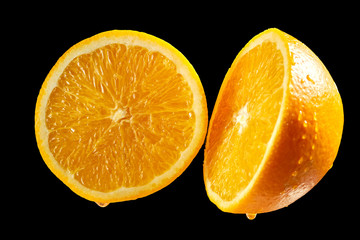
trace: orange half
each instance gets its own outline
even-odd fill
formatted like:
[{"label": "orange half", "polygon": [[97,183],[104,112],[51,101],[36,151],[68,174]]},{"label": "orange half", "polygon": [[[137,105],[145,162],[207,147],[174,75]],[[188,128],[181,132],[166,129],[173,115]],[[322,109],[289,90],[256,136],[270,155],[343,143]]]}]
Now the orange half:
[{"label": "orange half", "polygon": [[309,191],[325,174],[331,168],[339,147],[343,125],[343,109],[340,96],[333,80],[323,64],[309,48],[291,36],[277,29],[269,29],[254,37],[239,53],[225,77],[218,96],[210,121],[208,134],[205,147],[204,178],[207,193],[211,201],[224,211],[235,213],[246,213],[251,220],[259,213],[273,211],[289,205]]},{"label": "orange half", "polygon": [[106,203],[130,200],[148,195],[168,185],[182,173],[191,162],[203,144],[207,127],[207,108],[205,96],[201,82],[193,67],[181,53],[168,43],[153,36],[141,32],[113,30],[96,35],[80,42],[72,47],[59,59],[46,78],[40,91],[36,105],[35,118],[35,129],[39,150],[46,164],[55,175],[77,194],[89,200],[101,203]]}]

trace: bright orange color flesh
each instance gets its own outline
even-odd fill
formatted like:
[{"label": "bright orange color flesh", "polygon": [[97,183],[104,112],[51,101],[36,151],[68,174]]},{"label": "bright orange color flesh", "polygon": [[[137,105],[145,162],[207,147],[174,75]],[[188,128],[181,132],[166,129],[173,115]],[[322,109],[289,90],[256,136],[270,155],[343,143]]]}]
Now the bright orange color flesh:
[{"label": "bright orange color flesh", "polygon": [[[264,155],[265,150],[278,116],[283,93],[281,84],[282,85],[284,74],[283,67],[283,63],[280,51],[276,51],[276,45],[266,42],[260,46],[257,46],[240,59],[236,67],[237,71],[229,78],[227,86],[222,93],[222,98],[217,107],[218,110],[213,119],[211,131],[207,146],[207,157],[210,161],[217,160],[212,163],[208,173],[209,178],[228,179],[227,182],[219,182],[213,185],[213,190],[220,193],[223,200],[230,200],[234,198],[238,191],[245,187],[250,181],[254,175]],[[249,71],[253,66],[250,65],[258,59],[264,61],[258,64],[263,67],[255,72]],[[253,79],[269,79],[266,81],[259,81],[258,84],[253,84]],[[264,115],[262,109],[269,109],[268,114]],[[268,71],[267,64],[275,66]],[[240,168],[238,167],[239,161],[243,161]],[[224,172],[223,168],[233,170]],[[256,155],[256,159],[249,156]],[[238,81],[239,77],[243,80]]]},{"label": "bright orange color flesh", "polygon": [[[54,88],[50,96],[46,110],[46,125],[49,130],[49,148],[62,167],[74,173],[74,177],[85,186],[99,191],[108,192],[123,186],[128,187],[146,184],[156,176],[167,170],[179,157],[181,151],[185,150],[192,138],[194,121],[194,115],[191,108],[193,103],[192,93],[181,75],[177,74],[175,66],[159,53],[153,53],[141,47],[126,47],[120,44],[113,44],[97,50],[89,54],[85,54],[78,57],[71,62],[59,78],[58,86]],[[92,172],[98,172],[102,175],[100,181]],[[156,155],[156,165],[151,162]],[[80,148],[73,148],[77,145],[84,145]],[[118,62],[127,62],[126,66]],[[138,62],[145,65],[139,67]],[[149,172],[143,169],[152,169]],[[140,76],[131,76],[136,74]]]},{"label": "bright orange color flesh", "polygon": [[321,61],[303,44],[294,38],[276,29],[270,29],[253,38],[238,55],[225,78],[217,99],[210,122],[205,151],[204,170],[204,179],[209,198],[223,211],[237,213],[246,213],[252,219],[259,213],[273,211],[287,206],[308,192],[325,174],[331,167],[338,151],[343,127],[343,109],[340,96],[333,80]]},{"label": "bright orange color flesh", "polygon": [[[111,202],[133,199],[147,195],[167,185],[186,168],[202,145],[206,131],[207,121],[206,101],[200,81],[191,66],[182,55],[169,45],[158,39],[146,34],[129,31],[114,31],[103,33],[86,40],[72,48],[75,58],[65,57],[72,54],[71,50],[61,58],[48,77],[39,96],[36,113],[36,129],[39,148],[47,165],[61,180],[81,196],[93,201],[102,202]],[[108,38],[115,38],[110,44],[103,43]],[[61,72],[59,65],[69,60]],[[49,93],[51,84],[56,84]],[[94,48],[89,53],[87,48]],[[148,50],[153,47],[158,50]],[[98,43],[103,46],[96,47]]]}]

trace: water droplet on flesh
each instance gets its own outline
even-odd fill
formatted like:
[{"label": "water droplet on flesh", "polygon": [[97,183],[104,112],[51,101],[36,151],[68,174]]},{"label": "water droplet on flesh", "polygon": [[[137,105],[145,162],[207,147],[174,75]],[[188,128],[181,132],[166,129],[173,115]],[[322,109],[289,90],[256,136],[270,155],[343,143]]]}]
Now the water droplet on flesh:
[{"label": "water droplet on flesh", "polygon": [[255,218],[257,214],[255,213],[246,213],[246,217],[250,220],[256,219]]}]

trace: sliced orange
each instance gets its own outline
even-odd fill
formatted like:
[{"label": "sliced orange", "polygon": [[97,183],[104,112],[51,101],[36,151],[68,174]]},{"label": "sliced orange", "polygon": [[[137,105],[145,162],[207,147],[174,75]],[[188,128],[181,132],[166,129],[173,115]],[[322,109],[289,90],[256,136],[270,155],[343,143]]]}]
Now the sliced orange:
[{"label": "sliced orange", "polygon": [[78,195],[92,201],[98,202],[100,206],[105,206],[109,203],[135,199],[148,195],[168,185],[184,171],[194,158],[204,142],[207,126],[207,105],[202,85],[198,76],[192,66],[182,54],[171,45],[153,36],[141,32],[115,30],[98,34],[82,41],[72,47],[59,59],[46,78],[38,97],[35,114],[35,129],[38,146],[45,163],[56,176]]},{"label": "sliced orange", "polygon": [[276,210],[287,206],[305,194],[314,187],[332,166],[340,144],[344,120],[342,102],[336,86],[326,68],[313,52],[302,43],[289,35],[277,29],[269,29],[254,37],[239,53],[225,77],[211,117],[205,148],[204,179],[208,196],[221,210],[234,213],[247,213],[248,219],[253,219],[257,214]]}]

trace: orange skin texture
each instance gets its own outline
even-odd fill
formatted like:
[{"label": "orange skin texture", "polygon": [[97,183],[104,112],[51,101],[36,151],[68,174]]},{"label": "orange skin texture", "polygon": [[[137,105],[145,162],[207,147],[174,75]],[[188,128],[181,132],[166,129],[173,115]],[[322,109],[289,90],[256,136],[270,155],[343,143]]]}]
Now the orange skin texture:
[{"label": "orange skin texture", "polygon": [[344,116],[342,102],[336,86],[330,75],[322,63],[312,51],[299,41],[289,35],[284,34],[287,40],[290,54],[290,78],[285,109],[281,125],[270,154],[257,180],[251,189],[232,212],[237,213],[261,213],[273,211],[287,206],[304,195],[318,183],[332,166],[337,154],[341,139],[344,120]]}]

